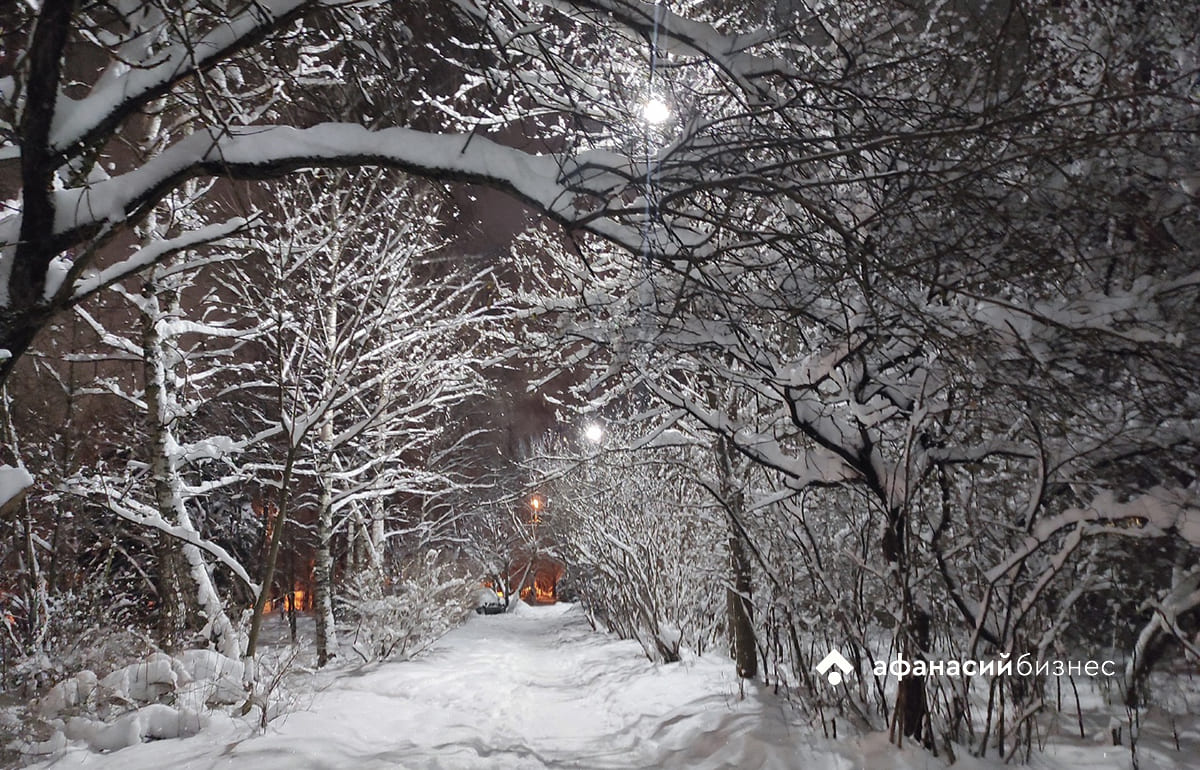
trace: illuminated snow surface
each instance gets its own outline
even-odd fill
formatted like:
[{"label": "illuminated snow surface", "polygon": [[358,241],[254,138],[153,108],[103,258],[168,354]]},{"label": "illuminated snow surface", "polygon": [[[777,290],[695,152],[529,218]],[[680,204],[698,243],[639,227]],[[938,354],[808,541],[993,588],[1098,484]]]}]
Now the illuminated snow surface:
[{"label": "illuminated snow surface", "polygon": [[[77,745],[41,767],[78,767],[159,770],[163,768],[252,768],[256,770],[324,768],[802,768],[816,770],[862,768],[943,768],[946,762],[918,748],[894,749],[879,732],[833,741],[813,735],[814,728],[766,689],[749,689],[741,700],[730,662],[717,656],[686,659],[682,664],[652,665],[635,644],[592,631],[582,613],[572,605],[561,604],[494,616],[473,616],[419,659],[322,673],[322,687],[261,733],[242,720],[215,717],[206,730],[192,737],[143,743],[103,755]],[[1034,761],[1035,768],[1128,768],[1128,750],[1087,741],[1062,741]],[[1188,767],[1190,752],[1152,751],[1142,756],[1142,767]],[[999,768],[1000,763],[963,757],[955,768]],[[1196,735],[1184,736],[1195,747]]]}]

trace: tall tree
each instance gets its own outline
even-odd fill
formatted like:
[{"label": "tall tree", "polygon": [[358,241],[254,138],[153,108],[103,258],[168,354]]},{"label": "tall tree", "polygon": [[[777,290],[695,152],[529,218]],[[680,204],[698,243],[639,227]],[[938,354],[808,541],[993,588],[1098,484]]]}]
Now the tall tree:
[{"label": "tall tree", "polygon": [[[465,440],[447,424],[447,414],[460,402],[482,396],[487,386],[481,372],[493,350],[504,308],[484,301],[490,285],[487,275],[437,269],[439,210],[436,199],[413,184],[379,172],[360,172],[348,178],[338,174],[318,174],[307,187],[281,191],[277,209],[278,227],[244,246],[261,255],[253,266],[248,262],[236,286],[248,315],[258,315],[269,332],[263,346],[275,394],[264,415],[285,439],[273,466],[281,495],[272,538],[280,539],[291,507],[311,497],[315,507],[316,545],[314,582],[320,664],[337,653],[333,596],[336,534],[349,533],[349,549],[362,548],[376,585],[383,584],[387,507],[447,493],[465,482],[438,466]],[[259,606],[270,591],[274,556],[270,555]]]},{"label": "tall tree", "polygon": [[[203,614],[205,630],[221,653],[238,660],[244,643],[213,582],[207,558],[215,558],[251,591],[258,591],[244,566],[225,549],[203,537],[195,524],[196,513],[203,514],[209,498],[222,489],[248,481],[238,461],[247,448],[267,435],[230,435],[208,431],[242,427],[226,423],[205,425],[200,415],[228,409],[237,395],[260,385],[247,362],[238,363],[238,350],[252,340],[256,331],[228,312],[215,289],[203,289],[205,265],[184,255],[151,267],[137,294],[115,284],[109,291],[125,301],[137,319],[136,335],[111,331],[82,306],[75,310],[95,335],[101,351],[82,356],[91,360],[108,357],[141,363],[141,387],[129,388],[118,378],[106,377],[91,386],[91,393],[119,398],[141,413],[142,429],[137,435],[145,448],[129,446],[131,461],[126,467],[86,468],[64,481],[64,488],[73,494],[99,498],[104,506],[128,523],[151,530],[158,539],[157,604],[160,621],[160,643],[169,650],[188,629],[189,615]],[[148,246],[189,225],[191,200],[200,192],[193,189],[147,219],[143,232]],[[201,465],[220,468],[201,477]]]}]

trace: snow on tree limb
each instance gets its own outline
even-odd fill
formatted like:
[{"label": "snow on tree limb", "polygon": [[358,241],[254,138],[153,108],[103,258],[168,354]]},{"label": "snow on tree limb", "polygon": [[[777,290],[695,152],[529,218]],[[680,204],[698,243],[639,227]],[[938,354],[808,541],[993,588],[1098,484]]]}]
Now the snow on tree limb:
[{"label": "snow on tree limb", "polygon": [[12,507],[19,503],[25,493],[34,483],[33,477],[22,467],[16,467],[5,464],[0,466],[0,511],[6,512]]},{"label": "snow on tree limb", "polygon": [[62,491],[83,497],[90,497],[99,493],[103,496],[106,507],[116,515],[136,525],[154,529],[205,552],[226,567],[254,593],[258,593],[259,585],[252,580],[243,566],[222,547],[202,537],[193,527],[172,524],[164,519],[153,506],[142,503],[126,495],[122,496],[110,494],[106,487],[78,479],[64,482]]},{"label": "snow on tree limb", "polygon": [[311,0],[259,0],[214,28],[198,40],[177,43],[151,55],[149,62],[121,60],[115,61],[88,94],[75,102],[60,93],[50,136],[50,146],[57,153],[68,154],[72,147],[89,145],[106,136],[143,105],[168,91],[177,83],[226,59],[238,51],[257,42],[307,10],[322,4],[332,6],[338,2],[315,3]]},{"label": "snow on tree limb", "polygon": [[[246,179],[272,178],[302,168],[382,165],[430,178],[487,184],[504,189],[568,225],[580,224],[586,229],[635,249],[642,239],[638,230],[596,217],[596,202],[586,205],[580,199],[609,192],[608,185],[595,186],[571,176],[581,163],[554,155],[535,155],[502,145],[481,136],[430,133],[399,127],[373,131],[356,124],[327,123],[308,128],[272,126],[199,131],[180,141],[135,170],[86,187],[63,190],[54,194],[54,238],[65,245],[94,234],[107,224],[135,218],[185,180],[207,174]],[[627,160],[613,170],[637,177],[637,165]]]},{"label": "snow on tree limb", "polygon": [[1026,540],[1025,546],[1014,553],[1004,562],[992,568],[987,574],[992,581],[1021,564],[1031,555],[1063,532],[1102,534],[1133,538],[1161,537],[1174,534],[1194,546],[1200,547],[1200,508],[1195,493],[1187,490],[1155,487],[1124,502],[1118,501],[1112,490],[1103,490],[1096,495],[1087,507],[1073,508],[1040,521]]},{"label": "snow on tree limb", "polygon": [[73,304],[81,301],[98,291],[146,268],[173,253],[202,245],[213,244],[244,228],[248,220],[240,216],[221,223],[207,225],[173,238],[153,241],[121,261],[76,281],[71,288],[69,303]]}]

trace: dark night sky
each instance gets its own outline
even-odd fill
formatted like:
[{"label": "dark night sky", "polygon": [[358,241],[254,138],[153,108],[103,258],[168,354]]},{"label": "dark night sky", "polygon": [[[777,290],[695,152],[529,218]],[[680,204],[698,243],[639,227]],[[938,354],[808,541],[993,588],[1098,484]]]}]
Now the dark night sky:
[{"label": "dark night sky", "polygon": [[[536,221],[536,217],[514,198],[489,188],[470,185],[459,185],[452,188],[452,197],[460,213],[459,221],[451,223],[450,232],[458,236],[446,247],[452,251],[479,258],[481,268],[486,264],[496,265],[497,260],[507,260],[511,241],[517,234]],[[497,391],[489,402],[472,407],[473,417],[497,431],[494,440],[496,450],[512,459],[519,453],[519,448],[530,440],[545,433],[555,422],[554,410],[539,393],[527,393],[527,370],[520,361],[514,361],[507,370],[496,369],[493,373]]]}]

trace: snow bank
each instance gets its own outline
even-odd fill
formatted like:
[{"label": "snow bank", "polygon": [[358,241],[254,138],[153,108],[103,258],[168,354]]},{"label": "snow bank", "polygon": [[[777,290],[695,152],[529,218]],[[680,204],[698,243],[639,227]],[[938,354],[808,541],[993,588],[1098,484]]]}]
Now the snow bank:
[{"label": "snow bank", "polygon": [[85,742],[92,751],[110,752],[136,745],[146,740],[152,740],[185,737],[197,734],[209,724],[209,716],[186,709],[178,709],[162,704],[151,704],[124,715],[111,724],[86,717],[73,717],[68,720],[62,732],[67,740]]},{"label": "snow bank", "polygon": [[52,718],[65,711],[89,703],[98,687],[98,679],[92,671],[84,671],[71,678],[59,683],[53,687],[38,701],[37,710],[43,717]]},{"label": "snow bank", "polygon": [[508,606],[506,615],[514,617],[535,617],[532,607],[523,600],[519,599],[514,599]]},{"label": "snow bank", "polygon": [[228,705],[243,702],[246,698],[243,663],[211,650],[188,650],[182,654],[181,661],[184,668],[195,684],[192,689],[203,693],[203,706]]},{"label": "snow bank", "polygon": [[2,464],[0,468],[0,510],[4,509],[7,503],[17,499],[29,487],[33,485],[33,477],[23,468]]},{"label": "snow bank", "polygon": [[101,686],[123,699],[139,702],[151,702],[176,689],[177,685],[191,681],[179,662],[164,653],[156,653],[141,661],[117,670],[100,681]]},{"label": "snow bank", "polygon": [[206,712],[211,707],[239,703],[245,700],[246,694],[242,682],[243,664],[210,650],[189,650],[177,658],[161,653],[154,653],[137,662],[118,669],[102,678],[86,670],[55,685],[34,704],[34,711],[54,730],[47,740],[29,743],[21,747],[22,754],[41,756],[60,753],[71,743],[81,744],[93,752],[112,752],[147,741],[193,736],[206,728],[217,715]]}]

